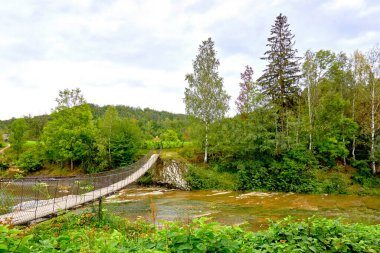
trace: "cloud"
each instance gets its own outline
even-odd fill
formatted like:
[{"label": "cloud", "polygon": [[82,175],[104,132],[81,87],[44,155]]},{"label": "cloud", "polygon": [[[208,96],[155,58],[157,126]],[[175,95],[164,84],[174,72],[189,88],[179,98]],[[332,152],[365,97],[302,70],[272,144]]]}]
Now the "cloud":
[{"label": "cloud", "polygon": [[341,11],[345,9],[361,9],[366,7],[366,1],[364,0],[348,0],[350,1],[344,0],[329,0],[331,1],[326,1],[322,6],[323,9],[328,10],[334,10]]},{"label": "cloud", "polygon": [[100,104],[122,104],[159,109],[175,112],[184,112],[183,93],[187,84],[184,79],[186,73],[192,72],[192,62],[195,58],[200,42],[213,37],[221,64],[220,71],[226,89],[232,98],[230,115],[234,113],[233,101],[238,95],[240,74],[246,65],[252,65],[257,78],[265,66],[265,61],[259,59],[264,54],[271,27],[276,16],[280,13],[287,15],[300,55],[307,50],[330,49],[350,53],[357,49],[364,50],[380,41],[379,27],[380,5],[375,1],[363,0],[345,1],[339,0],[311,1],[291,0],[262,1],[256,0],[182,0],[138,0],[60,0],[54,1],[42,0],[12,0],[0,6],[0,94],[8,94],[0,99],[0,119],[32,114],[49,113],[54,106],[54,99],[61,89],[80,87],[89,102]]}]

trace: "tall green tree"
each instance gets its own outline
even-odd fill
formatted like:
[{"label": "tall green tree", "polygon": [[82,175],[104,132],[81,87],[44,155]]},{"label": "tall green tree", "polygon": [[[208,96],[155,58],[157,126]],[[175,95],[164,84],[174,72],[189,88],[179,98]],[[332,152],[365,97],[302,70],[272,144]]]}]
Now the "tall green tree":
[{"label": "tall green tree", "polygon": [[223,88],[223,80],[219,75],[218,68],[220,64],[218,59],[216,57],[216,52],[214,48],[214,43],[210,38],[203,42],[199,47],[199,52],[196,58],[193,62],[193,67],[194,73],[186,75],[186,79],[189,85],[189,86],[185,91],[185,96],[184,100],[187,114],[193,116],[203,124],[205,130],[204,149],[204,162],[207,163],[208,157],[207,153],[209,144],[208,141],[209,128],[212,123],[223,118],[229,107],[229,101],[230,97]]},{"label": "tall green tree", "polygon": [[19,156],[26,141],[26,136],[28,128],[26,121],[24,118],[20,118],[13,121],[10,127],[11,133],[9,139],[9,140],[12,145],[13,150],[15,150],[17,158],[17,160]]},{"label": "tall green tree", "polygon": [[313,149],[312,148],[313,137],[312,137],[314,118],[315,113],[314,110],[317,103],[318,95],[317,97],[316,91],[317,91],[316,87],[321,80],[325,78],[331,67],[335,59],[335,54],[330,51],[326,50],[320,50],[315,53],[309,50],[305,54],[303,63],[302,68],[302,73],[303,79],[306,85],[307,93],[308,114],[309,142],[309,150]]},{"label": "tall green tree", "polygon": [[370,76],[369,80],[368,87],[370,91],[371,103],[371,158],[370,156],[371,161],[372,171],[374,175],[376,172],[375,144],[376,139],[375,136],[376,132],[379,127],[376,124],[376,114],[378,114],[380,101],[379,102],[380,89],[379,85],[380,81],[379,82],[380,76],[380,46],[375,46],[369,51],[367,56],[370,68]]},{"label": "tall green tree", "polygon": [[111,145],[112,163],[112,167],[116,168],[117,167],[129,165],[133,161],[138,150],[141,146],[141,134],[140,130],[137,126],[136,123],[129,119],[121,119],[116,122],[114,130],[111,136]]},{"label": "tall green tree", "polygon": [[100,122],[100,127],[101,135],[106,139],[108,150],[108,160],[110,166],[112,162],[111,141],[112,137],[119,120],[118,112],[117,112],[115,107],[113,106],[109,106]]},{"label": "tall green tree", "polygon": [[258,80],[263,92],[272,102],[278,108],[280,123],[280,131],[286,131],[286,112],[294,107],[299,90],[298,81],[300,77],[299,60],[300,58],[296,56],[297,50],[292,48],[295,46],[293,41],[294,37],[291,32],[286,16],[281,14],[276,17],[275,23],[272,27],[271,32],[271,37],[269,37],[267,46],[269,48],[261,59],[268,61],[267,68],[265,69],[263,74]]},{"label": "tall green tree", "polygon": [[57,100],[58,104],[57,108],[51,113],[51,118],[44,130],[43,136],[43,140],[45,144],[48,158],[54,161],[58,161],[63,162],[68,161],[72,170],[74,166],[74,162],[82,163],[91,161],[94,152],[95,140],[95,128],[92,121],[92,113],[89,105],[84,103],[83,96],[78,89],[73,91],[75,95],[73,97],[71,92],[64,92],[60,91],[59,96]]},{"label": "tall green tree", "polygon": [[[365,86],[369,79],[369,67],[368,62],[365,55],[361,51],[356,50],[353,55],[351,60],[352,62],[352,71],[353,79],[350,86],[352,106],[351,111],[352,119],[357,122],[361,127],[366,121],[361,121],[360,109],[361,105],[365,104],[366,96],[365,97],[366,90]],[[355,135],[352,138],[352,157],[355,161],[356,157],[356,151],[357,139]],[[366,129],[363,126],[362,129]]]}]

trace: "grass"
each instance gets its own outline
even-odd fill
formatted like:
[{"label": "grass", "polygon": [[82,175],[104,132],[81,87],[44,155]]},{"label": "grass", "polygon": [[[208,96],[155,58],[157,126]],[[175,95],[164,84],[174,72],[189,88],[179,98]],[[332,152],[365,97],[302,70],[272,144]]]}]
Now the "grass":
[{"label": "grass", "polygon": [[24,147],[29,148],[27,147],[32,147],[37,146],[39,142],[37,141],[36,141],[29,140],[25,142]]}]

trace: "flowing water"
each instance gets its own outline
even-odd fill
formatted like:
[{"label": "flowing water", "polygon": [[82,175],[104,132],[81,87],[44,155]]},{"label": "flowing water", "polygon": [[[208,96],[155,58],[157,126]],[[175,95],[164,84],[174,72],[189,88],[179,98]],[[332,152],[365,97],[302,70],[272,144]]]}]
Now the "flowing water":
[{"label": "flowing water", "polygon": [[207,217],[226,225],[243,224],[248,230],[258,230],[266,228],[271,220],[277,220],[289,216],[293,216],[300,219],[313,216],[332,218],[342,218],[344,222],[372,224],[380,224],[380,196],[331,195],[314,195],[306,194],[250,192],[246,193],[225,191],[189,191],[167,190],[160,188],[131,188],[123,189],[118,195],[107,198],[106,209],[112,213],[135,220],[139,216],[151,221],[172,220],[188,221],[198,217]]}]

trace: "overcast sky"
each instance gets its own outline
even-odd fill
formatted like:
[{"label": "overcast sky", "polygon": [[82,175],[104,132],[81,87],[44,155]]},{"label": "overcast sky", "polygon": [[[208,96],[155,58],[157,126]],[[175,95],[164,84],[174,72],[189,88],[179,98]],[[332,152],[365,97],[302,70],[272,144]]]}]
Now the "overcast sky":
[{"label": "overcast sky", "polygon": [[192,61],[195,57],[200,43],[210,37],[214,40],[220,64],[220,74],[224,79],[225,88],[232,98],[230,115],[235,113],[234,101],[238,95],[240,75],[246,65],[252,65],[257,78],[266,64],[260,59],[263,55],[272,24],[279,13],[286,15],[296,42],[295,46],[301,57],[306,50],[330,49],[337,52],[342,51],[350,54],[356,49],[365,51],[380,42],[380,0],[276,0],[272,1],[250,0],[107,0],[0,0],[0,119],[50,113],[60,89],[80,87],[88,102],[101,105],[118,104],[184,113],[185,107],[183,103],[184,91],[187,84],[184,79],[186,73],[192,73]]}]

